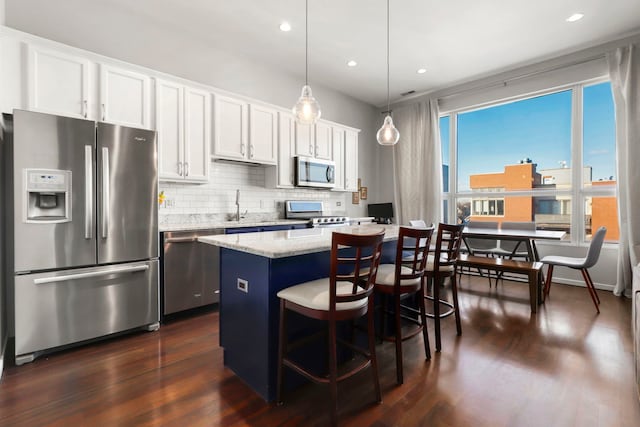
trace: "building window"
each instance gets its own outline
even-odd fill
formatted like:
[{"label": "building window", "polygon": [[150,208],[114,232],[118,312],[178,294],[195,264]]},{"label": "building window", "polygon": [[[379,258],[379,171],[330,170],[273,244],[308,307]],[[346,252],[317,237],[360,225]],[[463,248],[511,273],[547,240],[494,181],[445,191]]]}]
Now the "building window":
[{"label": "building window", "polygon": [[[511,102],[485,106],[481,109],[454,111],[441,118],[440,126],[448,126],[447,133],[441,132],[441,138],[447,138],[443,145],[449,156],[443,156],[443,168],[448,191],[443,191],[443,199],[448,206],[456,206],[455,212],[448,212],[447,220],[461,222],[495,215],[497,221],[535,221],[537,228],[566,231],[574,242],[589,241],[592,231],[603,225],[608,228],[607,241],[618,241],[615,158],[615,125],[613,99],[609,81],[595,84],[575,84],[567,88],[532,97],[524,97]],[[574,165],[575,159],[582,159],[582,165]]]}]

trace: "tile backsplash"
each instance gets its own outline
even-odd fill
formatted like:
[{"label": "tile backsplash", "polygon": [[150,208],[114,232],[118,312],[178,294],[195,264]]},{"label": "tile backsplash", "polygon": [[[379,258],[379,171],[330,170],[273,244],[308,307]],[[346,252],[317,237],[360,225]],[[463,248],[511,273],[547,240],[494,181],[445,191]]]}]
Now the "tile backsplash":
[{"label": "tile backsplash", "polygon": [[263,219],[271,219],[284,218],[284,200],[322,200],[327,214],[345,214],[348,193],[323,190],[291,189],[281,189],[265,188],[265,175],[267,167],[227,162],[211,162],[210,179],[207,184],[187,184],[168,182],[160,182],[158,191],[164,191],[165,199],[159,210],[160,224],[169,224],[191,222],[223,221],[236,212],[236,190],[240,189],[240,211],[246,218]]}]

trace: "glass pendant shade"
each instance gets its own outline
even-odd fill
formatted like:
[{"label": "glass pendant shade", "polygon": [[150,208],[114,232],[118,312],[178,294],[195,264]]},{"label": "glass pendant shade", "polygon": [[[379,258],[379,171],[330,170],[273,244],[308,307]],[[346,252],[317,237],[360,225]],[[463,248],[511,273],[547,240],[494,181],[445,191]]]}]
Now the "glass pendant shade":
[{"label": "glass pendant shade", "polygon": [[321,117],[321,109],[319,104],[313,96],[310,86],[306,85],[302,89],[301,95],[294,107],[293,112],[295,115],[298,122],[305,124],[314,124]]},{"label": "glass pendant shade", "polygon": [[389,115],[387,115],[382,126],[378,131],[376,135],[377,140],[380,145],[386,146],[390,146],[395,145],[398,141],[400,136],[399,132],[393,123],[392,117]]}]

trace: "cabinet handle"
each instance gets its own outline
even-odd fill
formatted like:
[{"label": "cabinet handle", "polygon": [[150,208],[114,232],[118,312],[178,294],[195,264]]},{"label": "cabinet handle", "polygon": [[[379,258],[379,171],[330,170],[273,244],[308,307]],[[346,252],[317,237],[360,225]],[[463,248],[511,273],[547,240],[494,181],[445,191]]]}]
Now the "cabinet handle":
[{"label": "cabinet handle", "polygon": [[84,118],[87,118],[88,116],[88,104],[87,100],[84,100],[83,103],[84,112],[83,114]]},{"label": "cabinet handle", "polygon": [[319,151],[318,147],[320,146],[316,145],[315,146],[315,155],[317,156]]},{"label": "cabinet handle", "polygon": [[178,162],[178,175],[181,176],[182,176],[183,172],[183,164],[180,162]]},{"label": "cabinet handle", "polygon": [[186,178],[189,174],[189,163],[187,162],[184,163],[185,176]]},{"label": "cabinet handle", "polygon": [[254,157],[254,146],[252,143],[250,146],[250,152],[249,157],[252,158]]},{"label": "cabinet handle", "polygon": [[106,108],[104,103],[101,104],[102,112],[102,121],[105,121],[106,113]]},{"label": "cabinet handle", "polygon": [[241,155],[244,156],[245,154],[245,146],[243,143],[241,146]]},{"label": "cabinet handle", "polygon": [[313,155],[313,146],[311,143],[309,146],[309,154],[312,155]]},{"label": "cabinet handle", "polygon": [[195,296],[193,297],[197,298],[200,298],[202,294],[201,293],[197,293],[193,295]]}]

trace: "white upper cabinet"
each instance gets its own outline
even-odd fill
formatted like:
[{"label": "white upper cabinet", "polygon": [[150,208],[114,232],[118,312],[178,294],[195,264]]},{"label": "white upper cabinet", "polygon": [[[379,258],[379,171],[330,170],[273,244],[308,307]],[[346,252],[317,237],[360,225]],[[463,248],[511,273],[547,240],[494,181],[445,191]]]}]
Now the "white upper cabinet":
[{"label": "white upper cabinet", "polygon": [[314,157],[315,150],[314,133],[314,125],[302,124],[296,121],[295,122],[295,156],[299,156]]},{"label": "white upper cabinet", "polygon": [[241,100],[217,94],[213,96],[215,100],[214,111],[214,134],[213,157],[222,159],[241,160],[245,160],[248,151],[247,148],[248,142],[247,103]]},{"label": "white upper cabinet", "polygon": [[209,175],[211,135],[211,107],[210,94],[207,92],[186,87],[184,91],[184,103],[185,107],[184,128],[185,150],[185,179],[192,181],[199,181],[204,182],[208,181]]},{"label": "white upper cabinet", "polygon": [[103,64],[100,67],[100,95],[99,120],[139,128],[151,128],[150,118],[151,96],[151,78],[147,75]]},{"label": "white upper cabinet", "polygon": [[31,110],[80,118],[94,118],[90,111],[90,103],[93,101],[90,96],[89,76],[90,70],[90,61],[81,57],[29,45],[27,66],[28,70],[27,88],[28,98],[27,108]]},{"label": "white upper cabinet", "polygon": [[331,160],[332,158],[332,125],[322,122],[318,122],[315,126],[315,136],[314,153],[314,157],[322,159]]},{"label": "white upper cabinet", "polygon": [[345,133],[344,129],[335,126],[332,130],[332,148],[333,160],[335,163],[335,185],[334,190],[339,191],[344,191],[345,187],[344,173],[345,169],[344,154],[344,143]]},{"label": "white upper cabinet", "polygon": [[197,182],[204,182],[208,181],[209,163],[209,148],[211,141],[210,135],[211,129],[210,98],[209,93],[164,80],[156,80],[156,122],[158,135],[159,167],[159,178],[163,180]]},{"label": "white upper cabinet", "polygon": [[249,141],[248,160],[264,164],[276,164],[277,160],[277,136],[278,114],[276,110],[257,104],[249,104]]},{"label": "white upper cabinet", "polygon": [[278,112],[278,144],[277,167],[267,168],[265,175],[266,181],[266,186],[270,188],[291,188],[295,186],[294,167],[295,139],[295,117],[292,113]]},{"label": "white upper cabinet", "polygon": [[345,130],[344,171],[344,186],[345,191],[351,191],[353,192],[358,191],[357,185],[358,171],[358,131],[349,129]]}]

